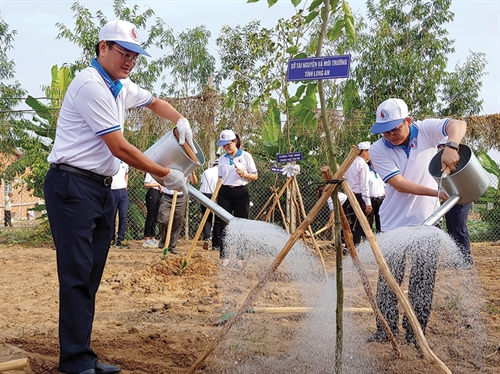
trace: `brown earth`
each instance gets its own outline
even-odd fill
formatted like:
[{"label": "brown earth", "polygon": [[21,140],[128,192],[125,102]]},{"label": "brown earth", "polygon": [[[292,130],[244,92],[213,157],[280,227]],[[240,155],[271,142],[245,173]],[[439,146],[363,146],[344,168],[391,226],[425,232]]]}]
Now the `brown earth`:
[{"label": "brown earth", "polygon": [[[131,242],[128,249],[111,249],[98,296],[92,340],[92,346],[102,361],[120,365],[123,373],[152,374],[186,372],[218,336],[222,326],[216,324],[226,313],[237,310],[260,278],[262,270],[249,260],[241,270],[232,264],[224,269],[219,267],[218,251],[204,251],[199,244],[182,276],[178,274],[192,242],[180,241],[180,254],[163,257],[160,250],[141,247],[142,242]],[[58,347],[58,290],[54,249],[50,248],[26,248],[13,245],[0,248],[0,363],[27,357],[30,366],[9,373],[57,373]],[[450,293],[440,296],[458,276],[441,277],[447,281],[437,283],[432,313],[426,335],[432,349],[453,373],[500,373],[500,289],[498,285],[500,244],[480,243],[472,245],[476,269],[461,271],[461,275],[476,279],[479,285],[471,295],[464,294],[472,301],[474,312],[463,317]],[[314,341],[315,335],[307,337],[308,315],[304,313],[267,313],[244,314],[196,372],[213,373],[256,373],[283,372],[333,373],[335,345],[325,347],[319,342],[311,364],[300,363],[300,347]],[[372,372],[387,373],[438,373],[443,372],[426,362],[419,351],[405,342],[403,333],[397,337],[403,358],[398,359],[389,343],[364,343],[375,330],[374,314],[353,312],[344,325],[344,335],[359,344],[354,351],[344,352],[344,373]],[[286,271],[280,268],[261,293],[255,307],[307,307]],[[360,284],[348,284],[344,295],[350,306],[357,308],[370,307]],[[327,271],[331,276],[335,269],[335,253],[323,242],[322,251]],[[351,363],[358,359],[371,362],[366,370],[354,369]],[[376,281],[377,269],[366,269],[373,289]],[[280,367],[272,362],[289,362],[288,369]],[[447,273],[451,269],[440,269],[437,275]],[[327,364],[322,364],[324,356],[329,356]]]}]

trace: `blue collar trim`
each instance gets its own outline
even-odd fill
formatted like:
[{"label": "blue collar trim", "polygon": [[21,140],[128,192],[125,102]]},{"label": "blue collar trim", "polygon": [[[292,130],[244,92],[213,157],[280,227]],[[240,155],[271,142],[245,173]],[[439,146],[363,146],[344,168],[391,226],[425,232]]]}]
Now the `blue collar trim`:
[{"label": "blue collar trim", "polygon": [[242,151],[243,150],[239,149],[238,150],[234,157],[231,157],[227,152],[224,156],[228,158],[229,158],[229,165],[233,165],[233,162],[234,158],[235,158],[242,155]]},{"label": "blue collar trim", "polygon": [[91,62],[90,66],[95,68],[99,73],[105,81],[109,88],[115,99],[117,98],[123,86],[123,84],[118,80],[115,82],[113,82],[107,73],[104,69],[98,62],[96,58],[93,58]]},{"label": "blue collar trim", "polygon": [[402,148],[406,154],[408,158],[410,153],[411,148],[415,147],[416,143],[416,138],[418,134],[418,127],[413,123],[410,128],[409,140],[407,145],[394,145],[390,142],[383,138],[384,145],[388,148],[392,149],[397,148]]}]

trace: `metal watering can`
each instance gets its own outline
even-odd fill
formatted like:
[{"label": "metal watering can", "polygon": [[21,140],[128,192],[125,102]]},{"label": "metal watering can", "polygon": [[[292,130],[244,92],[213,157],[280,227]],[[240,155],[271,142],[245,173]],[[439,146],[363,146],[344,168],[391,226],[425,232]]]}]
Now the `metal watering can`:
[{"label": "metal watering can", "polygon": [[[143,153],[157,163],[165,167],[181,171],[186,177],[199,167],[205,163],[205,157],[199,145],[193,140],[197,153],[193,152],[187,143],[181,146],[178,141],[178,137],[176,127],[167,133]],[[203,205],[223,219],[224,221],[228,222],[235,217],[214,202],[209,199],[193,186],[188,183],[187,187],[190,194]],[[161,184],[163,183],[158,177],[153,175],[153,177]]]},{"label": "metal watering can", "polygon": [[489,185],[489,178],[488,174],[481,165],[470,148],[462,143],[459,148],[459,152],[460,160],[455,171],[448,175],[440,171],[442,150],[439,151],[431,160],[428,170],[432,176],[449,197],[449,199],[424,221],[423,225],[433,226],[457,203],[464,204],[472,202],[482,196],[486,191]]}]

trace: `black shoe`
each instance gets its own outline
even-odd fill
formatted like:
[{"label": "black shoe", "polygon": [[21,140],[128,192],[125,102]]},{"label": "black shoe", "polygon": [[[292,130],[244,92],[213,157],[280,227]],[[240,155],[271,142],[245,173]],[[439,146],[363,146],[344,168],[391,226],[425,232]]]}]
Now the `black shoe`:
[{"label": "black shoe", "polygon": [[115,247],[120,248],[127,248],[130,247],[119,240],[117,240],[115,246]]},{"label": "black shoe", "polygon": [[79,373],[77,374],[96,374],[96,373],[95,369],[88,369]]},{"label": "black shoe", "polygon": [[158,247],[159,249],[163,249],[165,246],[165,242],[161,242],[161,240],[158,244]]},{"label": "black shoe", "polygon": [[116,374],[121,372],[121,369],[118,367],[113,365],[97,362],[95,369],[95,373],[98,374]]},{"label": "black shoe", "polygon": [[367,341],[368,343],[373,342],[377,342],[381,343],[384,342],[388,342],[389,340],[386,335],[383,331],[377,330],[371,337],[367,339]]},{"label": "black shoe", "polygon": [[168,252],[172,254],[179,254],[179,252],[174,248],[170,248],[172,249],[168,249]]}]

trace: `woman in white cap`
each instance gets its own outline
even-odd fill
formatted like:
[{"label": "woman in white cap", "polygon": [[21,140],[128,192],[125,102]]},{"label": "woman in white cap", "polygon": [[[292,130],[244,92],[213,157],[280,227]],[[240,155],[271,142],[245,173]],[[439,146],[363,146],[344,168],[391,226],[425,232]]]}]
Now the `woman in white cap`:
[{"label": "woman in white cap", "polygon": [[[238,135],[231,130],[223,130],[220,135],[220,139],[217,145],[222,147],[226,153],[221,156],[218,161],[218,175],[222,180],[222,184],[217,199],[217,204],[236,217],[247,219],[249,214],[250,198],[247,185],[251,181],[257,180],[258,176],[257,169],[252,156],[247,152],[240,149],[241,143]],[[213,243],[214,247],[220,246],[220,257],[223,261],[221,266],[228,266],[229,262],[229,254],[225,247],[224,240],[219,243]],[[214,226],[221,235],[227,224],[217,216],[216,218],[217,224]],[[240,248],[237,253],[238,265],[243,265],[243,254]],[[218,238],[223,238],[219,234]]]}]

